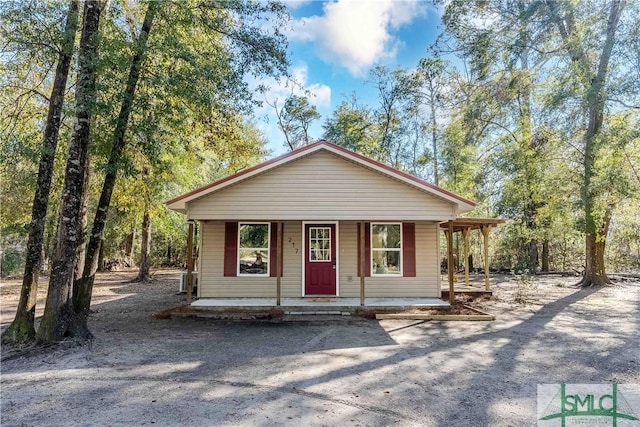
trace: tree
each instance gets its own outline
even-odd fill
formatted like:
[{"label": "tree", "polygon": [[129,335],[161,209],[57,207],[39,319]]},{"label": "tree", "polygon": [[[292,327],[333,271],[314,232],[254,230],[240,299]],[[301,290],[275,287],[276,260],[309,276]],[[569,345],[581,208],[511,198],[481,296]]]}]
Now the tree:
[{"label": "tree", "polygon": [[85,165],[88,160],[90,126],[96,95],[96,58],[98,50],[99,38],[98,28],[103,4],[98,0],[86,0],[84,5],[82,30],[78,60],[78,68],[76,86],[76,100],[74,132],[69,150],[65,174],[65,182],[61,205],[59,230],[57,238],[44,314],[36,336],[37,340],[42,343],[56,342],[69,335],[83,339],[91,337],[90,332],[76,321],[71,302],[72,283],[79,237],[78,235],[82,195],[84,190],[84,181]]},{"label": "tree", "polygon": [[582,138],[584,151],[582,184],[580,193],[584,211],[585,225],[585,247],[586,255],[584,276],[580,284],[584,286],[610,284],[605,269],[604,257],[607,233],[612,215],[613,206],[609,205],[598,213],[598,194],[593,183],[596,173],[596,164],[602,153],[604,140],[600,137],[605,119],[605,107],[607,99],[607,79],[610,73],[610,63],[622,14],[627,1],[621,0],[612,0],[606,7],[608,16],[603,27],[604,39],[595,46],[581,31],[584,27],[577,25],[572,4],[546,1],[551,20],[557,28],[562,40],[562,47],[576,68],[577,80],[582,88],[582,98],[587,120],[587,125]]},{"label": "tree", "polygon": [[514,219],[523,225],[518,231],[521,236],[518,240],[518,264],[525,263],[527,271],[535,273],[539,260],[539,236],[543,234],[543,222],[538,217],[538,211],[544,203],[539,191],[543,177],[541,165],[546,163],[545,150],[540,148],[546,139],[544,130],[537,121],[537,106],[532,101],[534,97],[534,80],[543,63],[543,56],[535,46],[545,46],[545,32],[533,31],[532,18],[540,5],[535,1],[503,1],[489,3],[471,2],[449,6],[444,17],[449,32],[454,38],[452,49],[469,62],[471,85],[475,86],[474,98],[482,102],[475,102],[474,111],[467,109],[482,130],[480,135],[483,143],[493,147],[487,163],[497,166],[501,174],[494,182],[503,182],[500,197],[497,206],[499,215],[509,211]]},{"label": "tree", "polygon": [[379,139],[377,125],[372,111],[367,107],[359,104],[356,95],[352,94],[351,96],[341,102],[339,106],[335,109],[331,117],[328,118],[323,125],[324,131],[323,138],[336,144],[369,157],[375,158],[379,153],[377,148]]},{"label": "tree", "polygon": [[52,90],[49,100],[49,105],[47,119],[45,126],[36,187],[32,208],[31,222],[27,246],[27,252],[20,298],[15,318],[9,327],[3,334],[2,340],[12,342],[29,340],[35,337],[34,321],[38,280],[41,268],[45,221],[49,202],[49,197],[55,157],[67,83],[67,79],[73,54],[78,22],[78,5],[76,0],[71,0],[69,4]]},{"label": "tree", "polygon": [[[90,211],[107,212],[110,202],[99,201],[95,207],[96,193],[87,191],[99,178],[112,175],[115,187],[117,174],[133,169],[138,173],[147,164],[154,176],[163,177],[162,183],[155,186],[141,185],[149,193],[148,226],[149,231],[155,214],[171,229],[162,231],[173,240],[185,225],[158,213],[158,200],[164,200],[184,191],[184,186],[198,185],[261,160],[265,154],[263,137],[245,118],[258,103],[247,77],[269,75],[277,78],[287,74],[286,40],[280,29],[288,17],[286,6],[277,2],[139,2],[122,0],[111,8],[106,21],[87,9],[104,5],[95,0],[87,2],[77,69],[77,84],[69,87],[76,97],[75,115],[80,119],[73,126],[66,167],[58,162],[54,169],[53,191],[62,193],[54,214],[46,216],[46,247],[55,246],[53,255],[50,284],[44,320],[36,338],[42,342],[53,342],[64,336],[89,337],[85,323],[91,295],[80,281],[72,292],[73,267],[82,270],[82,259],[75,261],[83,240],[82,214],[76,214],[76,207],[88,206]],[[11,189],[36,187],[30,162],[35,144],[30,142],[39,126],[44,126],[43,98],[49,105],[48,88],[54,83],[50,64],[56,65],[52,47],[62,43],[56,34],[62,18],[59,3],[0,6],[3,40],[16,51],[3,51],[0,75],[2,112],[0,116],[2,157],[20,160],[20,181],[12,184]],[[148,17],[155,9],[154,34],[148,34],[145,62],[140,61],[138,83],[132,90],[127,78],[145,35],[143,15],[146,8]],[[4,184],[1,228],[25,234],[27,216],[22,207],[8,218]],[[87,266],[97,265],[107,219],[105,214],[103,231],[91,245]],[[121,154],[108,161],[110,151],[117,150],[118,134],[123,142]],[[100,35],[100,56],[93,38],[87,35],[94,26],[93,34]],[[71,297],[77,304],[79,317],[70,310]],[[9,201],[17,207],[25,204],[13,195]],[[0,177],[9,176],[9,170],[3,162]],[[128,123],[119,111],[130,109]],[[56,226],[60,230],[54,239],[52,231]],[[94,230],[102,221],[93,221]],[[38,15],[31,16],[30,12],[37,9]],[[61,212],[59,221],[53,217]]]},{"label": "tree", "polygon": [[309,132],[309,128],[312,122],[320,117],[315,105],[310,104],[308,98],[304,96],[298,96],[293,94],[286,99],[282,108],[278,110],[277,99],[274,103],[275,112],[278,119],[278,126],[283,133],[287,147],[292,151],[304,145],[308,145],[310,141]]},{"label": "tree", "polygon": [[[443,19],[448,32],[438,41],[442,52],[456,51],[469,61],[471,80],[490,94],[484,107],[472,112],[473,117],[488,124],[483,131],[486,141],[508,153],[494,181],[500,183],[501,173],[505,173],[507,185],[503,187],[503,199],[519,204],[528,240],[528,263],[531,270],[535,269],[540,239],[543,249],[543,266],[548,264],[549,235],[555,216],[546,206],[548,193],[543,190],[551,157],[564,157],[565,162],[579,162],[582,170],[578,203],[582,206],[585,238],[586,268],[583,284],[601,284],[607,282],[603,255],[607,229],[613,207],[593,183],[595,175],[593,167],[599,157],[608,155],[609,146],[600,136],[608,113],[628,110],[637,91],[638,76],[624,71],[627,63],[636,61],[638,56],[633,35],[637,33],[637,13],[622,14],[626,7],[623,1],[594,2],[588,1],[573,3],[534,0],[517,2],[506,0],[493,2],[454,2],[447,5]],[[550,140],[564,140],[564,144],[553,147],[555,152],[541,146]],[[573,180],[555,182],[566,186],[561,191],[573,195]],[[494,112],[485,117],[477,111],[487,111],[490,105]],[[517,198],[504,192],[516,190]]]},{"label": "tree", "polygon": [[136,89],[147,47],[147,43],[155,16],[162,3],[153,1],[148,3],[147,9],[141,29],[135,44],[133,56],[119,114],[114,132],[114,139],[100,196],[87,247],[83,275],[74,282],[73,304],[75,312],[80,315],[86,320],[89,312],[91,296],[96,272],[98,267],[98,261],[104,228],[107,218],[107,214],[116,180],[118,168],[125,146],[125,135],[134,100]]},{"label": "tree", "polygon": [[418,79],[421,90],[420,97],[422,102],[428,106],[430,115],[429,117],[431,134],[432,151],[431,155],[433,160],[433,183],[439,186],[438,151],[438,143],[437,138],[438,132],[437,109],[442,109],[443,105],[444,91],[446,87],[444,75],[447,65],[445,60],[438,58],[424,58],[419,61],[418,70]]},{"label": "tree", "polygon": [[379,148],[380,152],[379,158],[397,168],[402,168],[407,148],[406,139],[407,132],[406,121],[403,115],[415,101],[416,87],[418,81],[415,75],[402,69],[390,70],[386,67],[378,65],[370,71],[370,84],[375,87],[378,95],[379,105],[375,112],[380,134]]},{"label": "tree", "polygon": [[[176,122],[181,117],[193,118],[222,130],[238,111],[249,110],[254,101],[244,80],[245,75],[270,74],[276,76],[286,73],[287,64],[284,39],[277,27],[287,11],[281,4],[270,2],[262,4],[233,1],[223,3],[195,3],[193,8],[178,4],[149,1],[140,33],[136,39],[129,75],[113,136],[113,141],[101,194],[91,232],[83,276],[77,281],[74,302],[75,310],[85,318],[89,312],[92,288],[109,208],[118,173],[124,162],[124,155],[127,142],[136,133],[128,129],[129,118],[136,106],[136,100],[155,113],[156,121],[161,113],[171,117],[166,120]],[[144,139],[148,152],[158,157],[166,147],[155,145],[154,140]],[[154,37],[149,35],[156,12],[161,18]],[[136,88],[140,83],[148,96],[140,100]],[[272,27],[265,25],[261,21],[273,17]],[[153,121],[143,121],[146,126],[157,126]],[[139,128],[138,133],[146,131]],[[269,34],[269,28],[275,29]]]},{"label": "tree", "polygon": [[150,198],[147,193],[144,197],[144,201],[143,218],[141,232],[141,250],[138,274],[136,278],[137,281],[145,282],[150,279],[151,249],[151,229]]}]

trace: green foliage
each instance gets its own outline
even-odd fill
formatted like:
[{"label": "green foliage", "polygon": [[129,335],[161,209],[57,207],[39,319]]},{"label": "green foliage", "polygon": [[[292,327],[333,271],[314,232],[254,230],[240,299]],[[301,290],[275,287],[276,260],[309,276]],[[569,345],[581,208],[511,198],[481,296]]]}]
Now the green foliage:
[{"label": "green foliage", "polygon": [[309,128],[312,122],[320,117],[315,106],[310,104],[307,97],[294,95],[290,95],[285,101],[281,110],[278,110],[276,104],[276,111],[278,118],[278,125],[284,135],[289,149],[293,150],[304,145],[308,145],[310,141]]},{"label": "green foliage", "polygon": [[[9,1],[0,3],[0,39],[2,43],[2,53],[0,57],[0,234],[25,243],[31,220],[31,203],[33,199],[43,138],[43,130],[46,119],[56,62],[61,47],[67,4],[62,2]],[[60,189],[61,171],[65,162],[63,152],[70,133],[68,118],[63,116],[63,127],[60,133],[61,147],[56,158],[58,173],[54,173],[48,223],[57,222],[53,218],[57,212],[56,204]],[[22,252],[25,245],[17,245],[14,249]],[[53,231],[48,226],[46,232],[50,235]],[[5,239],[3,247],[8,244]]]},{"label": "green foliage", "polygon": [[476,160],[476,145],[468,143],[468,130],[463,119],[454,119],[447,127],[442,135],[441,148],[441,186],[465,197],[476,198],[479,193],[477,183],[479,177],[478,164]]},{"label": "green foliage", "polygon": [[[635,159],[629,155],[631,144],[637,137],[638,117],[633,108],[638,105],[640,76],[630,64],[637,64],[640,59],[637,48],[638,2],[628,3],[622,11],[618,28],[607,31],[615,1],[604,4],[587,0],[576,2],[545,2],[533,0],[518,2],[502,1],[450,2],[442,18],[446,28],[434,48],[442,52],[455,52],[469,71],[466,77],[452,76],[459,84],[451,89],[457,105],[443,138],[443,180],[446,187],[459,192],[475,188],[476,196],[486,197],[498,214],[511,220],[496,233],[499,238],[496,257],[503,266],[526,265],[531,272],[536,267],[538,251],[542,244],[549,248],[552,268],[582,270],[585,256],[584,238],[579,233],[601,231],[596,241],[603,242],[612,212],[640,194],[633,184]],[[618,226],[612,222],[613,236],[620,236]],[[608,39],[612,48],[610,58],[604,41]],[[600,101],[604,104],[603,113],[596,113]],[[616,40],[605,36],[615,31]],[[615,215],[614,220],[625,221]]]},{"label": "green foliage", "polygon": [[[287,43],[281,31],[289,17],[285,6],[277,2],[230,1],[226,2],[166,1],[161,4],[151,34],[125,138],[127,145],[124,155],[117,166],[123,173],[116,186],[105,234],[105,257],[123,257],[127,234],[139,227],[143,203],[152,203],[154,241],[159,247],[153,256],[158,260],[165,258],[170,246],[173,260],[184,259],[185,229],[183,216],[167,210],[163,201],[262,160],[266,154],[264,137],[251,122],[251,111],[259,102],[247,79],[267,75],[277,78],[288,74]],[[0,6],[0,37],[3,41],[2,65],[0,69],[0,174],[1,183],[0,228],[3,234],[14,233],[18,240],[25,239],[28,229],[30,208],[28,200],[33,193],[47,100],[60,42],[66,4],[55,2],[3,2]],[[113,133],[133,55],[133,48],[147,6],[146,2],[127,1],[109,1],[108,19],[102,21],[98,70],[98,96],[92,128],[89,218],[93,217],[113,139]],[[50,216],[47,220],[47,247],[51,247],[57,224],[58,203],[66,143],[70,136],[70,125],[65,121],[62,131],[51,200]],[[72,108],[75,77],[70,77],[67,112]]]},{"label": "green foliage", "polygon": [[0,256],[0,275],[2,277],[15,275],[21,273],[24,266],[25,259],[23,250],[20,250],[14,247],[7,247],[5,242],[2,243],[4,248]]},{"label": "green foliage", "polygon": [[[119,167],[125,172],[116,188],[106,230],[105,257],[124,258],[129,234],[139,231],[143,211],[148,208],[151,214],[154,249],[151,258],[167,265],[183,260],[186,230],[182,216],[167,210],[164,201],[193,188],[253,164],[264,157],[264,137],[244,117],[256,103],[245,82],[245,76],[266,73],[276,76],[286,73],[285,41],[278,28],[287,17],[286,12],[279,4],[238,2],[214,3],[195,3],[189,8],[182,3],[164,2],[152,30],[126,137],[129,145]],[[104,126],[111,129],[122,89],[118,82],[124,78],[131,53],[128,48],[136,28],[131,22],[140,21],[143,8],[131,9],[114,10],[131,25],[123,26],[115,18],[106,34],[115,51],[109,73],[105,73],[105,87],[113,87],[113,91],[105,91],[105,103]]]},{"label": "green foliage", "polygon": [[372,112],[366,107],[359,105],[354,94],[351,98],[343,100],[334,111],[331,117],[326,120],[323,126],[324,130],[323,138],[348,149],[362,154],[369,157],[375,158],[377,154],[377,127]]}]

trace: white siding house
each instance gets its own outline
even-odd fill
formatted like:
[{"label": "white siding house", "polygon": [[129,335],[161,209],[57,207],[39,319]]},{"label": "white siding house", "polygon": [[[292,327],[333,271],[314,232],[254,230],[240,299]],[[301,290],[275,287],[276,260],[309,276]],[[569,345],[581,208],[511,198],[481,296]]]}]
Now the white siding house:
[{"label": "white siding house", "polygon": [[[326,296],[339,297],[357,297],[365,284],[367,297],[440,297],[439,222],[455,219],[459,214],[473,210],[474,203],[424,181],[325,141],[320,141],[195,190],[167,202],[169,208],[180,212],[199,223],[198,298],[275,297],[278,281],[282,297]],[[280,254],[281,270],[275,268]]]}]

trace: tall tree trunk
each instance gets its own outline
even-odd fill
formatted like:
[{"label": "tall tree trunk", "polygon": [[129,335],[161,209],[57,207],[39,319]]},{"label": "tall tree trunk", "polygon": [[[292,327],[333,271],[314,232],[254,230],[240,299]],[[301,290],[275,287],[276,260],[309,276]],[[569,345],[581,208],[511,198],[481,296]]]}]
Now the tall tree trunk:
[{"label": "tall tree trunk", "polygon": [[114,133],[114,139],[107,167],[106,173],[87,248],[86,257],[83,275],[79,280],[76,287],[78,291],[74,296],[74,310],[85,319],[89,313],[92,291],[98,264],[98,259],[101,247],[102,237],[106,222],[107,214],[126,142],[125,135],[139,77],[147,47],[148,39],[156,12],[163,4],[159,1],[149,1],[144,20],[135,47],[124,94]]},{"label": "tall tree trunk", "polygon": [[584,147],[584,156],[583,165],[584,171],[581,189],[581,196],[585,220],[585,274],[579,285],[585,286],[610,284],[605,270],[604,257],[606,238],[604,232],[608,230],[608,216],[612,215],[608,210],[599,227],[594,214],[598,195],[591,184],[595,174],[595,166],[599,148],[598,137],[604,122],[606,80],[608,73],[608,67],[615,42],[616,34],[626,0],[613,0],[608,4],[609,14],[602,51],[599,55],[597,69],[593,71],[591,65],[592,61],[586,53],[583,46],[576,42],[577,35],[572,11],[568,12],[566,17],[560,16],[557,6],[564,5],[553,0],[547,0],[547,5],[565,43],[569,56],[578,68],[586,94],[584,101],[587,109],[588,125],[583,137]]},{"label": "tall tree trunk", "polygon": [[549,241],[545,238],[542,243],[542,250],[541,271],[544,272],[548,272],[550,271],[549,264]]},{"label": "tall tree trunk", "polygon": [[134,228],[131,233],[130,233],[126,236],[125,245],[125,254],[127,258],[129,263],[134,266],[133,256],[134,258],[134,249],[135,245],[134,245],[136,233],[135,229],[135,225]]},{"label": "tall tree trunk", "polygon": [[[539,255],[538,250],[538,240],[534,237],[537,233],[537,213],[540,206],[535,197],[536,187],[540,184],[536,166],[537,156],[533,133],[533,123],[531,111],[531,97],[532,87],[529,75],[529,47],[524,47],[520,55],[520,70],[519,75],[520,79],[518,95],[520,128],[521,136],[518,142],[521,155],[525,158],[520,173],[524,175],[524,181],[526,193],[523,209],[526,227],[531,237],[527,246],[527,266],[530,274],[535,274],[538,266]],[[530,41],[527,19],[522,19],[519,37],[522,46],[530,46]],[[524,2],[518,2],[520,15],[524,18],[526,11]]]},{"label": "tall tree trunk", "polygon": [[539,257],[538,246],[538,241],[535,239],[530,239],[528,246],[528,264],[530,274],[535,274],[538,264]]},{"label": "tall tree trunk", "polygon": [[105,271],[105,265],[104,261],[105,253],[104,239],[101,239],[100,246],[99,255],[98,253],[97,270],[100,271]]},{"label": "tall tree trunk", "polygon": [[51,259],[55,245],[55,241],[57,233],[57,229],[55,225],[59,216],[58,214],[54,215],[50,215],[46,225],[45,226],[45,240],[43,250],[43,264],[41,268],[50,274],[51,268]]},{"label": "tall tree trunk", "polygon": [[585,245],[586,249],[585,274],[580,284],[583,286],[611,284],[605,269],[604,257],[607,234],[612,213],[613,205],[608,207],[600,225],[598,225],[594,216],[596,198],[591,182],[595,174],[595,162],[598,155],[598,136],[602,128],[604,120],[605,95],[604,93],[608,66],[615,41],[616,30],[626,1],[614,0],[611,5],[603,51],[599,59],[598,69],[591,80],[588,88],[587,101],[589,122],[584,138],[585,147],[584,162],[584,173],[581,194],[584,206],[585,218]]},{"label": "tall tree trunk", "polygon": [[142,226],[141,238],[141,251],[139,272],[136,281],[140,281],[145,282],[149,280],[150,276],[150,262],[151,240],[151,223],[148,200],[145,204]]},{"label": "tall tree trunk", "polygon": [[20,298],[15,318],[9,327],[2,335],[2,342],[17,342],[33,339],[35,335],[34,321],[39,274],[42,266],[44,234],[55,155],[60,127],[66,87],[78,25],[78,0],[70,0],[61,48],[58,59],[43,137],[43,145],[39,165],[37,184],[32,207],[32,216],[27,245],[27,253]]},{"label": "tall tree trunk", "polygon": [[69,148],[61,206],[61,220],[54,254],[46,304],[43,318],[36,335],[37,340],[42,343],[58,342],[68,335],[84,339],[91,338],[90,332],[76,321],[69,299],[79,238],[79,225],[82,193],[83,195],[85,164],[88,160],[88,153],[91,118],[96,96],[96,73],[99,36],[98,31],[102,4],[99,0],[85,0],[83,16],[83,25],[78,58],[78,74],[76,86],[76,114],[72,139]]},{"label": "tall tree trunk", "polygon": [[78,247],[76,253],[76,257],[73,278],[73,290],[72,294],[76,294],[78,291],[75,285],[77,279],[81,277],[84,267],[86,253],[87,239],[88,215],[89,184],[90,176],[90,162],[86,161],[83,180],[83,191],[81,199],[80,215],[78,227]]},{"label": "tall tree trunk", "polygon": [[437,147],[437,124],[435,106],[435,91],[433,85],[433,81],[429,79],[429,86],[431,99],[430,106],[432,133],[433,167],[434,181],[434,185],[439,186],[438,154]]}]

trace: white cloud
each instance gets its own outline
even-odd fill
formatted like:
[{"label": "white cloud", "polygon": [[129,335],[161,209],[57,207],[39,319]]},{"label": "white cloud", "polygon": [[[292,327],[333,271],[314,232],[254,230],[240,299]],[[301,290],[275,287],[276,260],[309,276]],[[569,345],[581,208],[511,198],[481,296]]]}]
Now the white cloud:
[{"label": "white cloud", "polygon": [[395,57],[399,41],[392,32],[409,23],[415,18],[426,13],[427,4],[416,0],[404,1],[385,0],[367,1],[337,0],[339,1],[326,3],[323,7],[324,15],[302,18],[294,23],[292,32],[289,36],[291,40],[297,40],[315,42],[320,56],[324,61],[336,64],[345,68],[354,76],[360,76],[371,66],[377,62]]},{"label": "white cloud", "polygon": [[331,88],[323,83],[308,83],[308,68],[306,64],[302,64],[295,67],[292,72],[293,80],[298,84],[286,86],[286,85],[279,88],[282,93],[282,100],[292,94],[300,96],[306,96],[311,104],[316,106],[318,109],[329,108],[331,104]]}]

